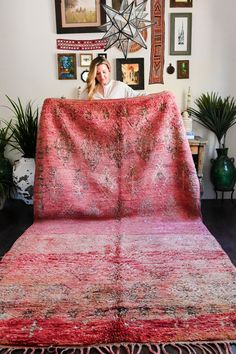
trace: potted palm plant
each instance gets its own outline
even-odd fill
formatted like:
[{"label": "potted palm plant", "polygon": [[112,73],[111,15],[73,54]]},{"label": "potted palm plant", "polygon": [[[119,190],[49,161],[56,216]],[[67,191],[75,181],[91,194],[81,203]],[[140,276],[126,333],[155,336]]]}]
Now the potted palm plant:
[{"label": "potted palm plant", "polygon": [[22,157],[14,163],[13,170],[13,181],[16,188],[17,197],[23,200],[27,204],[33,204],[33,188],[34,184],[35,162],[36,145],[38,125],[39,111],[38,107],[34,108],[32,103],[30,100],[24,107],[19,97],[16,102],[8,96],[6,96],[10,104],[9,108],[13,114],[14,119],[11,124],[10,128],[12,135],[11,146],[22,154]]},{"label": "potted palm plant", "polygon": [[214,133],[217,139],[219,147],[216,149],[217,153],[217,158],[211,160],[212,164],[211,169],[211,180],[216,191],[233,191],[236,180],[236,170],[234,164],[234,158],[228,158],[228,149],[226,146],[226,139],[228,130],[236,123],[236,104],[235,99],[230,97],[223,98],[216,93],[212,92],[212,93],[201,94],[195,101],[197,108],[189,108],[189,112],[197,122]]},{"label": "potted palm plant", "polygon": [[10,162],[4,155],[6,145],[8,144],[11,138],[10,129],[11,122],[9,122],[9,123],[2,127],[0,127],[0,210],[3,208],[6,200],[10,195],[11,190],[12,186],[12,166]]}]

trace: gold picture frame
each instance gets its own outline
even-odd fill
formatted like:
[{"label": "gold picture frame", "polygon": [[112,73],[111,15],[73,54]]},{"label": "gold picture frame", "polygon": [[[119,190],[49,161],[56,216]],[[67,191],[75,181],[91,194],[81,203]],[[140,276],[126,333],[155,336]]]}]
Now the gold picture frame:
[{"label": "gold picture frame", "polygon": [[93,58],[93,54],[91,53],[82,53],[84,54],[80,54],[80,66],[83,67],[89,67],[91,62]]}]

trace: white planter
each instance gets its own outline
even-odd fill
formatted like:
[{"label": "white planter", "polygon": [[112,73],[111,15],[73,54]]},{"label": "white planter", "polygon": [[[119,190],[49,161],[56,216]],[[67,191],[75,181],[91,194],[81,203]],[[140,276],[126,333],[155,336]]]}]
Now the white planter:
[{"label": "white planter", "polygon": [[34,185],[35,169],[35,160],[32,158],[26,158],[22,157],[21,159],[16,161],[13,166],[13,182],[15,186],[16,198],[16,199],[20,199],[22,200],[27,204],[33,204],[33,189]]}]

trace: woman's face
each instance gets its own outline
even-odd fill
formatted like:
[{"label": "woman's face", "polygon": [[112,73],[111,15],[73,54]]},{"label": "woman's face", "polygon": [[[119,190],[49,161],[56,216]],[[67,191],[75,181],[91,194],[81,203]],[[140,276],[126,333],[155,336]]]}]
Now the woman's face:
[{"label": "woman's face", "polygon": [[100,85],[104,86],[105,85],[109,83],[110,79],[110,72],[106,64],[101,64],[97,66],[97,71],[96,78]]}]

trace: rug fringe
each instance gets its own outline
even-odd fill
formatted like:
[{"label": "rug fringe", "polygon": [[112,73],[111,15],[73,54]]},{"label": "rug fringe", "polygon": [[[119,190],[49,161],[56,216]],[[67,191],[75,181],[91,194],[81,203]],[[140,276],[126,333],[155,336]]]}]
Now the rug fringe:
[{"label": "rug fringe", "polygon": [[230,345],[236,344],[236,340],[232,342],[185,342],[158,344],[150,343],[121,343],[107,344],[95,346],[79,347],[57,347],[53,346],[47,347],[17,347],[11,348],[4,346],[0,346],[0,354],[143,354],[141,353],[148,354],[197,354],[233,354],[232,346]]}]

